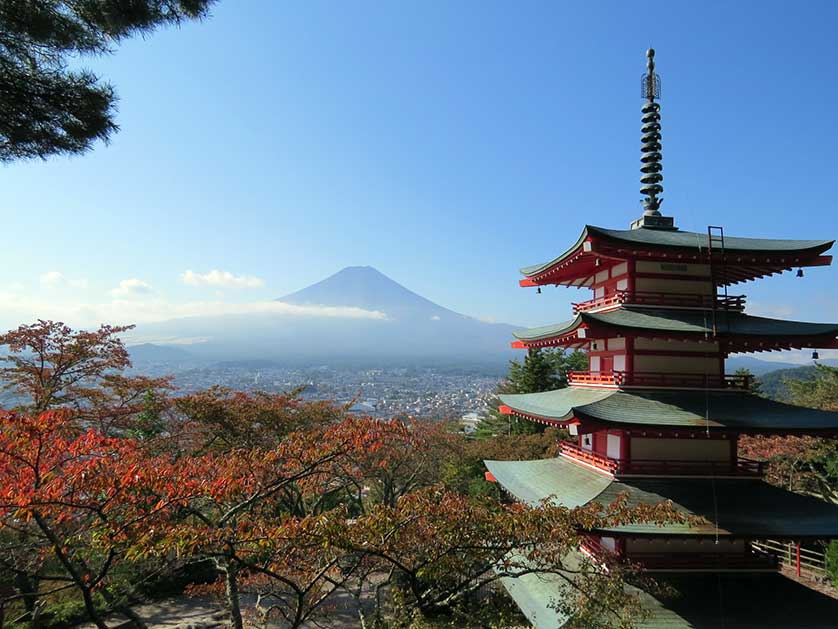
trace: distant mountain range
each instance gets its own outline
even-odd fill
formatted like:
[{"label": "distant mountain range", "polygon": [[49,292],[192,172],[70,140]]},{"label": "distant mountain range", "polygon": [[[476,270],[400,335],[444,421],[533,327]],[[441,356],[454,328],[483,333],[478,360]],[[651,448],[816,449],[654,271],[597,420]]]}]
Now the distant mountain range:
[{"label": "distant mountain range", "polygon": [[[745,368],[757,376],[762,394],[770,398],[786,402],[789,396],[787,381],[806,380],[814,377],[815,369],[814,361],[808,364],[789,363],[759,360],[748,356],[736,356],[727,360],[726,371],[731,374],[738,369]],[[817,363],[829,366],[838,366],[838,360],[833,359],[817,360]]]},{"label": "distant mountain range", "polygon": [[[177,355],[170,355],[175,361],[189,357],[199,360],[269,360],[292,364],[393,364],[502,364],[517,355],[510,347],[512,325],[486,322],[449,310],[411,291],[372,267],[359,266],[346,268],[319,282],[275,301],[300,307],[295,311],[276,313],[259,313],[185,318],[138,326],[132,338],[153,339],[195,339],[200,341],[174,348]],[[164,340],[131,347],[131,353],[139,351],[143,361],[154,360],[157,354],[154,347],[167,347]],[[310,314],[319,308],[358,309],[362,316],[342,316],[340,312],[324,315]]]},{"label": "distant mountain range", "polygon": [[[410,290],[370,266],[355,266],[345,268],[319,282],[275,300],[299,308],[299,313],[260,313],[184,318],[138,326],[133,337],[126,337],[133,363],[139,367],[166,365],[186,367],[221,361],[268,361],[281,364],[355,364],[359,365],[408,364],[478,366],[483,365],[497,367],[522,354],[510,349],[511,333],[517,326],[499,323],[487,323],[443,307]],[[760,377],[778,370],[789,370],[792,377],[807,373],[799,364],[767,361],[745,355],[728,358],[727,372],[744,367]],[[322,316],[307,314],[306,307],[358,310],[375,316]],[[191,344],[175,345],[167,343],[166,339],[191,340]],[[132,338],[163,340],[130,345]],[[838,364],[827,359],[824,364]]]},{"label": "distant mountain range", "polygon": [[766,373],[782,369],[791,369],[803,366],[795,363],[762,360],[746,355],[738,355],[726,359],[726,372],[732,373],[738,369],[746,368],[755,375],[759,376]]}]

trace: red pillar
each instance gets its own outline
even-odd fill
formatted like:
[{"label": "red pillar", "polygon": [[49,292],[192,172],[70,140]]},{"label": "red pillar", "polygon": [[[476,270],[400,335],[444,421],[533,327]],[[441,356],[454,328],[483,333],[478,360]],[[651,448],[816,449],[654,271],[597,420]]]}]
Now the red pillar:
[{"label": "red pillar", "polygon": [[799,540],[796,544],[796,574],[799,578],[801,575],[801,565],[800,544]]}]

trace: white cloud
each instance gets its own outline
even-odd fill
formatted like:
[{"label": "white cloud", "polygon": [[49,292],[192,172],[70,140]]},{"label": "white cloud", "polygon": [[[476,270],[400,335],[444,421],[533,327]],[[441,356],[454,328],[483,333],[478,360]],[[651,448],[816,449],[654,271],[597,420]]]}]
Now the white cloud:
[{"label": "white cloud", "polygon": [[205,343],[211,339],[207,337],[183,337],[171,336],[149,335],[144,336],[135,334],[131,334],[129,341],[125,344],[129,347],[147,343],[151,343],[163,345],[193,345]]},{"label": "white cloud", "polygon": [[204,274],[196,273],[191,270],[186,270],[180,277],[182,282],[189,285],[198,286],[213,286],[243,288],[258,288],[264,286],[264,280],[255,276],[247,275],[235,275],[227,271],[222,271],[214,269]]},{"label": "white cloud", "polygon": [[63,285],[66,281],[65,275],[57,271],[50,271],[40,276],[40,282],[42,286],[49,288],[55,288]]},{"label": "white cloud", "polygon": [[121,280],[118,287],[110,291],[111,295],[116,298],[127,298],[133,296],[138,296],[150,294],[152,289],[148,282],[135,278]]},{"label": "white cloud", "polygon": [[77,288],[87,288],[87,280],[83,279],[69,279],[62,273],[58,271],[50,271],[40,276],[40,283],[43,287],[51,289],[64,287]]},{"label": "white cloud", "polygon": [[440,321],[441,319],[441,317],[437,315],[434,315],[430,317],[430,320],[435,321]]},{"label": "white cloud", "polygon": [[749,301],[747,308],[748,314],[771,318],[787,318],[794,315],[794,310],[791,306],[784,304],[777,304]]},{"label": "white cloud", "polygon": [[[63,302],[53,299],[47,300],[34,298],[8,291],[0,293],[0,329],[7,329],[42,318],[63,321],[74,327],[98,326],[101,322],[118,325],[150,323],[186,317],[249,314],[268,314],[292,317],[320,317],[377,320],[387,320],[387,315],[382,312],[353,307],[339,307],[289,304],[276,301],[261,301],[241,303],[210,301],[172,302],[150,296],[144,300],[140,297],[118,298],[102,303]],[[148,284],[140,281],[141,286],[150,291]],[[120,291],[126,279],[114,292]]]}]

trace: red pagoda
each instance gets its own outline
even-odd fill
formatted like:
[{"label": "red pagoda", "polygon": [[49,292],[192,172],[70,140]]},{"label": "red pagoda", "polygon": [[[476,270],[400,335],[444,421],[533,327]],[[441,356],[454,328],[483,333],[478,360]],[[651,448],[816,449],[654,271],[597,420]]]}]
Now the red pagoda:
[{"label": "red pagoda", "polygon": [[[576,242],[556,259],[522,269],[524,287],[557,285],[591,288],[593,299],[575,304],[573,320],[516,332],[513,347],[585,349],[589,357],[589,371],[569,373],[567,388],[542,393],[501,395],[501,412],[523,419],[566,428],[576,441],[563,444],[559,458],[529,461],[486,461],[488,475],[518,500],[535,505],[546,498],[571,508],[595,501],[605,505],[626,493],[631,504],[655,504],[668,499],[681,511],[703,517],[707,524],[633,525],[592,532],[581,551],[594,557],[608,551],[642,566],[678,594],[665,600],[644,594],[644,604],[652,615],[641,627],[838,627],[838,602],[779,574],[775,556],[763,550],[765,539],[795,543],[838,538],[838,506],[771,486],[762,479],[762,464],[737,456],[740,434],[797,434],[835,436],[838,432],[838,414],[774,402],[749,392],[749,378],[725,373],[725,360],[730,354],[799,348],[838,348],[838,325],[780,320],[747,315],[745,296],[728,293],[732,285],[786,271],[830,264],[832,240],[782,240],[726,237],[720,227],[709,227],[707,233],[685,232],[660,212],[662,186],[660,106],[660,80],[654,69],[654,51],[650,49],[643,83],[641,180],[645,211],[626,231],[586,226]],[[539,629],[562,627],[567,621],[550,603],[563,595],[560,583],[532,575],[505,581],[506,587],[529,619]]]}]

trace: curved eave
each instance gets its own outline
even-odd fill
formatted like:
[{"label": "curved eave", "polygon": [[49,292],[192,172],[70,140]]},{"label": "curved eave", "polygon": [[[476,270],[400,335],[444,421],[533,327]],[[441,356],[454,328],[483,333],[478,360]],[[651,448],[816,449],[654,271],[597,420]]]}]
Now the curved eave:
[{"label": "curved eave", "polygon": [[[569,249],[551,261],[522,268],[520,272],[526,277],[519,282],[523,286],[535,286],[553,284],[587,286],[597,269],[598,259],[611,259],[611,263],[628,259],[707,263],[708,259],[707,234],[692,232],[644,229],[632,230],[612,230],[586,225],[577,242]],[[729,285],[777,274],[799,267],[825,266],[831,264],[832,258],[822,254],[833,246],[834,240],[787,240],[726,237],[724,256],[714,253],[714,261],[718,262],[717,279],[720,283]]]},{"label": "curved eave", "polygon": [[641,431],[652,431],[656,428],[680,430],[705,430],[770,434],[815,433],[822,435],[838,435],[838,412],[824,411],[785,404],[743,392],[730,392],[694,390],[642,390],[592,389],[568,387],[542,393],[501,395],[502,412],[550,425],[564,425],[577,421]]},{"label": "curved eave", "polygon": [[746,479],[698,479],[641,477],[619,480],[581,465],[567,458],[559,458],[525,461],[484,461],[485,465],[494,478],[518,500],[532,506],[546,502],[570,508],[580,507],[595,502],[605,506],[625,498],[629,507],[659,504],[669,500],[677,511],[689,517],[685,521],[660,524],[652,522],[635,522],[601,530],[628,536],[667,535],[713,536],[828,539],[838,537],[838,506],[812,497],[793,493],[760,480]]},{"label": "curved eave", "polygon": [[585,342],[585,333],[579,331],[585,327],[584,315],[578,315],[572,320],[550,325],[533,328],[518,330],[511,332],[517,341],[512,344],[512,348],[525,348],[558,345],[566,345],[581,344]]},{"label": "curved eave", "polygon": [[615,394],[617,390],[596,389],[571,387],[538,393],[520,394],[502,394],[498,396],[502,403],[501,412],[508,414],[515,414],[534,418],[556,424],[563,424],[572,421],[578,409],[582,409],[593,403],[603,400]]},{"label": "curved eave", "polygon": [[543,263],[531,265],[520,269],[521,274],[530,279],[534,279],[565,263],[583,250],[583,245],[588,237],[588,230],[589,226],[586,225],[575,244],[556,258],[550,261]]},{"label": "curved eave", "polygon": [[515,348],[562,347],[583,346],[588,340],[618,335],[631,335],[652,338],[703,340],[710,336],[725,342],[729,352],[748,352],[798,348],[813,348],[826,349],[838,347],[838,323],[819,323],[792,321],[753,316],[742,313],[720,311],[716,313],[716,326],[714,331],[712,313],[700,310],[635,308],[624,306],[611,311],[599,313],[582,312],[573,320],[552,325],[514,331],[513,335],[518,340],[511,345]]}]

